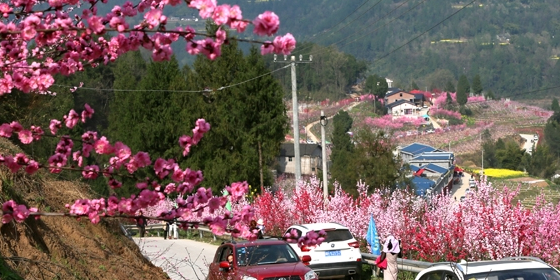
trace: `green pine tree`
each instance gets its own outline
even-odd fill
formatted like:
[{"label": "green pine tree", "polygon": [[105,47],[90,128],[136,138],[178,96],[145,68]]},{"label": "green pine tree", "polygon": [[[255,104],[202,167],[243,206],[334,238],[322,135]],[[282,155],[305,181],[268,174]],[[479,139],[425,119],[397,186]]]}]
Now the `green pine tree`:
[{"label": "green pine tree", "polygon": [[354,193],[356,184],[358,179],[355,172],[352,171],[352,164],[354,155],[353,150],[352,138],[349,134],[353,121],[347,111],[339,111],[333,118],[332,144],[333,144],[331,155],[332,166],[330,170],[333,180],[338,182],[344,190]]},{"label": "green pine tree", "polygon": [[486,94],[486,99],[489,100],[494,100],[495,98],[494,94],[492,90],[489,90]]},{"label": "green pine tree", "polygon": [[557,98],[555,96],[552,101],[551,108],[552,111],[556,112],[560,112],[560,106]]},{"label": "green pine tree", "polygon": [[472,84],[472,90],[475,95],[479,95],[482,93],[483,89],[481,80],[479,74],[476,74],[473,79]]},{"label": "green pine tree", "polygon": [[449,92],[454,92],[456,91],[455,87],[451,81],[448,81],[445,86],[444,91]]},{"label": "green pine tree", "polygon": [[464,74],[460,76],[457,86],[457,94],[456,98],[457,102],[460,106],[464,106],[467,103],[468,95],[470,91],[470,85],[466,76]]}]

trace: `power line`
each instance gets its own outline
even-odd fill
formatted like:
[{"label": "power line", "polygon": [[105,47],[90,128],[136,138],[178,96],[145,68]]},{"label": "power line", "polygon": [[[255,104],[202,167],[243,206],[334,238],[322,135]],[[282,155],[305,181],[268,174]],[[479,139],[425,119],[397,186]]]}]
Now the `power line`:
[{"label": "power line", "polygon": [[[351,21],[347,23],[347,24],[335,31],[336,32],[337,32],[345,28],[349,25],[357,20],[361,17],[366,13],[378,5],[382,0],[380,0],[377,2],[372,6],[368,9],[366,10]],[[337,25],[332,28],[328,29],[322,32],[326,32],[329,31],[339,25],[349,17],[350,16],[348,16],[337,24]],[[358,9],[364,5],[367,1],[363,3]],[[332,33],[327,36],[328,37],[333,36],[331,35],[335,33]],[[357,9],[353,12],[353,13],[357,11]]]},{"label": "power line", "polygon": [[[365,35],[369,35],[374,33],[384,27],[398,19],[402,16],[408,13],[427,1],[428,0],[423,0],[419,2],[414,6],[404,12],[387,22],[381,26],[367,33],[360,34],[361,36]],[[344,46],[350,43],[354,42],[360,38],[356,38],[352,40],[344,42],[344,44],[340,45],[339,46],[339,47]],[[402,4],[401,5],[394,9],[389,13],[385,16],[374,22],[374,24],[378,22],[380,20],[384,18],[394,11],[399,8]],[[344,41],[348,38],[352,36],[357,33],[354,33],[350,35],[339,41],[333,44],[337,44],[340,43]],[[405,1],[403,4],[406,3]]]},{"label": "power line", "polygon": [[131,89],[122,89],[102,88],[80,87],[74,86],[55,84],[52,85],[55,86],[69,88],[75,88],[76,90],[81,89],[103,91],[128,92],[159,92],[172,91],[178,93],[200,93],[216,91],[220,91],[246,83],[281,70],[290,67],[290,65],[286,65],[286,66],[276,69],[255,77],[245,80],[241,82],[225,86],[222,86],[216,89],[209,89],[209,88],[201,90],[169,90],[155,89],[151,90]]},{"label": "power line", "polygon": [[[335,25],[332,27],[322,31],[317,34],[312,35],[309,39],[311,41],[318,35],[320,35],[329,31],[337,27],[352,15],[355,13],[367,3],[371,0],[366,0],[351,13],[340,21]],[[380,0],[377,2],[371,7],[363,13],[361,14],[352,21],[336,31],[326,36],[325,38],[327,38],[333,35],[334,33],[339,31],[347,26],[359,18],[366,12],[370,10],[374,7],[378,5],[382,0]],[[299,54],[307,50],[306,49],[311,47],[312,46],[308,46],[300,50],[298,50]]]},{"label": "power line", "polygon": [[411,39],[404,44],[400,46],[388,53],[373,61],[372,63],[374,63],[385,58],[409,44],[413,41],[427,33],[444,22],[464,9],[470,5],[477,1],[478,0],[473,0],[465,5],[436,24],[427,30],[416,36]]},{"label": "power line", "polygon": [[[423,0],[414,6],[391,20],[387,22],[383,25],[367,33],[359,33],[360,32],[368,27],[370,27],[389,16],[390,15],[401,7],[409,2],[411,0],[406,0],[390,11],[375,21],[371,24],[363,27],[357,31],[352,33],[340,40],[336,42],[329,45],[330,46],[336,45],[340,43],[357,34],[358,32],[360,36],[367,35],[371,34],[377,31],[381,28],[391,23],[400,17],[414,9],[428,0]],[[349,43],[356,41],[358,38],[354,39],[354,40],[347,42],[346,43],[341,46],[343,46]],[[317,55],[320,53],[316,53],[312,55]]]}]

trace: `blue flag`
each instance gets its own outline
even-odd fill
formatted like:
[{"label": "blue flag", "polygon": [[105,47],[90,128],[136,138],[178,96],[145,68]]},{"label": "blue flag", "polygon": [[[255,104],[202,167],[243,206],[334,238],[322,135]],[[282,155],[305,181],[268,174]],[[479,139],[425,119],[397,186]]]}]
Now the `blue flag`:
[{"label": "blue flag", "polygon": [[369,224],[367,232],[365,238],[370,246],[371,248],[371,254],[378,255],[382,254],[381,253],[380,244],[375,224],[373,217],[373,215],[371,215]]}]

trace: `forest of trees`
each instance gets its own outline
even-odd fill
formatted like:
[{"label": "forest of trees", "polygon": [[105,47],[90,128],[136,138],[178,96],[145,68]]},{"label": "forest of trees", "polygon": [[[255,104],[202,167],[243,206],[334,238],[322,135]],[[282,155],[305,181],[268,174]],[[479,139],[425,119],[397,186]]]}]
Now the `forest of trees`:
[{"label": "forest of trees", "polygon": [[[138,52],[128,53],[109,66],[90,68],[70,78],[58,77],[56,95],[32,95],[16,92],[0,97],[0,122],[10,122],[16,118],[25,126],[32,124],[48,128],[50,119],[54,118],[61,119],[70,109],[83,107],[86,103],[91,105],[96,111],[91,121],[72,130],[71,139],[80,139],[84,132],[95,129],[108,137],[112,143],[119,141],[126,143],[134,154],[138,151],[149,151],[153,162],[159,157],[172,158],[183,168],[187,167],[205,172],[202,186],[218,191],[232,182],[246,181],[256,190],[263,186],[271,186],[274,178],[270,170],[274,169],[277,155],[288,128],[288,120],[283,100],[284,93],[281,84],[271,75],[265,75],[258,79],[249,80],[268,71],[264,60],[256,48],[251,49],[245,56],[234,41],[222,48],[222,56],[212,61],[203,56],[197,56],[193,66],[180,67],[175,57],[165,62],[149,62]],[[107,189],[106,177],[100,176],[95,180],[88,181],[95,192],[105,196],[115,191],[119,196],[128,196],[136,191],[135,183],[146,177],[154,176],[153,171],[147,170],[135,178],[123,176],[123,187],[115,190]],[[180,135],[191,135],[195,121],[202,117],[211,124],[211,129],[199,144],[192,147],[188,157],[180,157],[182,151],[178,142]],[[47,137],[44,141],[34,142],[30,145],[21,145],[25,152],[42,161],[46,161],[56,147],[57,139]],[[66,179],[80,179],[79,173],[67,172],[62,175]],[[98,156],[83,164],[95,164],[103,156]],[[86,86],[76,89],[68,86],[79,85],[82,81]],[[61,134],[69,134],[66,129],[62,127]],[[14,135],[12,141],[20,143]],[[73,145],[81,145],[79,140]]]},{"label": "forest of trees", "polygon": [[[482,87],[499,97],[525,98],[556,93],[546,88],[557,86],[560,80],[560,64],[558,60],[560,40],[560,8],[556,0],[511,0],[505,1],[481,0],[463,9],[449,19],[445,20],[468,2],[454,0],[445,2],[417,0],[405,1],[373,1],[366,3],[362,0],[333,1],[321,0],[296,1],[292,0],[248,1],[234,0],[250,18],[264,10],[272,10],[281,17],[281,32],[291,32],[299,42],[296,52],[314,56],[314,60],[334,60],[329,52],[317,50],[302,42],[309,42],[335,49],[355,56],[358,61],[367,61],[368,72],[391,78],[403,89],[415,81],[419,88],[444,89],[449,81],[455,85],[462,74],[470,78],[479,75]],[[527,96],[524,92],[539,90]],[[331,87],[340,85],[333,80]],[[310,88],[318,92],[318,87]]]}]

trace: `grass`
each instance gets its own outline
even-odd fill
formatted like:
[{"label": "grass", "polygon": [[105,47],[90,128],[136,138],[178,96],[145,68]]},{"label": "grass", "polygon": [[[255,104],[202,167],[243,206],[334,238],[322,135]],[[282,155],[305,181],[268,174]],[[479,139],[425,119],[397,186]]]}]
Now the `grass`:
[{"label": "grass", "polygon": [[[534,205],[535,199],[537,195],[544,194],[547,201],[556,205],[560,202],[560,186],[548,183],[550,184],[545,187],[532,186],[529,184],[521,184],[519,194],[513,199],[513,203],[517,203],[519,201],[523,203],[523,205],[530,206]],[[488,181],[491,182],[493,187],[501,191],[504,187],[511,189],[516,189],[521,182],[512,181],[507,179],[501,178],[489,178]]]}]

